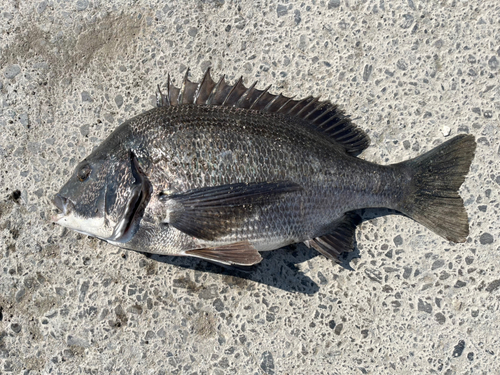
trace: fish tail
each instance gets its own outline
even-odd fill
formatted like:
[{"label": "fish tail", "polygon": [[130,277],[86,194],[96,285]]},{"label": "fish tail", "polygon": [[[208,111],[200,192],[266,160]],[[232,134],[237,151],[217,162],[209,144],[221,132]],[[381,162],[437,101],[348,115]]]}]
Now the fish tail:
[{"label": "fish tail", "polygon": [[416,158],[400,164],[411,177],[406,196],[395,208],[407,215],[449,241],[458,242],[465,242],[469,232],[468,219],[462,198],[457,192],[464,181],[473,158],[476,147],[474,136],[464,134],[455,137],[426,153]]}]

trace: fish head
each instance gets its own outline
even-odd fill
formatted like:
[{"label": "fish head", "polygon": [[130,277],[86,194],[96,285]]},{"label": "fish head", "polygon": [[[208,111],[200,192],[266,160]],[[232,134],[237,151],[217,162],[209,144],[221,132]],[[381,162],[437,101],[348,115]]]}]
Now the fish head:
[{"label": "fish head", "polygon": [[137,231],[152,192],[152,186],[144,172],[134,152],[128,149],[120,155],[95,151],[77,165],[71,177],[55,196],[52,203],[62,212],[53,218],[53,222],[86,235],[93,236],[116,244],[129,242]]}]

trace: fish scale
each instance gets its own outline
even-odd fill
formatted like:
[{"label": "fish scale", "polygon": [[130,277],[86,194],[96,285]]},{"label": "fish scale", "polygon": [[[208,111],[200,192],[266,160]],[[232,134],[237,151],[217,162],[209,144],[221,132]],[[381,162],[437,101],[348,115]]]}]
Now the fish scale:
[{"label": "fish scale", "polygon": [[458,191],[470,167],[476,144],[472,135],[459,135],[425,154],[411,160],[387,166],[375,164],[355,157],[369,145],[369,137],[333,104],[313,97],[297,100],[256,89],[256,83],[246,88],[241,79],[234,85],[227,84],[223,76],[216,84],[208,71],[199,83],[190,82],[186,76],[180,88],[175,87],[168,77],[166,94],[159,91],[158,106],[123,123],[95,150],[76,167],[74,174],[55,197],[54,203],[63,212],[54,219],[59,224],[128,249],[167,255],[191,256],[226,265],[251,265],[261,261],[260,251],[272,250],[292,243],[303,242],[338,263],[341,254],[352,250],[359,217],[354,211],[362,208],[385,207],[397,210],[411,217],[448,240],[463,242],[468,234],[468,218]]}]

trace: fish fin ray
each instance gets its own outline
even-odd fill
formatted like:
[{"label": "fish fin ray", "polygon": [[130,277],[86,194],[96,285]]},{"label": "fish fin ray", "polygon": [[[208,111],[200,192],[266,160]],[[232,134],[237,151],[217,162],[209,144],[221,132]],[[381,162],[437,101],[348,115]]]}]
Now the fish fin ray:
[{"label": "fish fin ray", "polygon": [[177,100],[179,96],[180,89],[176,87],[170,79],[167,81],[169,81],[167,87],[167,98],[171,106],[174,106],[179,104]]},{"label": "fish fin ray", "polygon": [[308,247],[312,247],[328,258],[338,263],[342,262],[339,257],[344,253],[353,251],[355,235],[355,229],[361,222],[361,217],[353,212],[347,212],[344,216],[331,232],[331,233],[309,240],[306,244]]},{"label": "fish fin ray", "polygon": [[179,91],[179,94],[178,103],[183,104],[191,104],[195,102],[195,95],[197,94],[197,90],[200,84],[192,82],[188,79],[189,71],[189,67],[186,71],[182,86]]},{"label": "fish fin ray", "polygon": [[300,100],[291,100],[283,105],[279,112],[291,116],[295,117],[302,118],[300,114],[304,112],[302,110],[307,108],[311,103],[313,104],[319,99],[312,96],[307,97]]},{"label": "fish fin ray", "polygon": [[309,96],[300,102],[300,105],[293,109],[295,113],[292,113],[296,116],[305,119],[305,117],[311,113],[311,108],[313,108],[315,104],[319,101],[320,97],[315,97]]},{"label": "fish fin ray", "polygon": [[169,107],[171,106],[169,97],[171,84],[170,74],[168,74],[167,77],[166,93],[164,94],[161,90],[161,89],[160,85],[157,85],[156,101],[157,107]]},{"label": "fish fin ray", "polygon": [[271,94],[267,91],[271,88],[271,84],[263,90],[255,90],[254,93],[259,95],[252,96],[252,99],[249,99],[250,104],[249,109],[258,110],[262,110],[267,104],[268,99],[266,98],[273,97],[275,96]]},{"label": "fish fin ray", "polygon": [[219,81],[212,92],[207,102],[207,105],[222,106],[226,97],[229,95],[233,86],[227,84],[225,80],[225,76],[223,75],[220,79]]},{"label": "fish fin ray", "polygon": [[299,101],[298,101],[292,98],[294,97],[289,98],[284,96],[282,96],[283,99],[287,99],[285,100],[283,100],[283,104],[275,111],[272,112],[274,112],[281,113],[286,115],[290,115],[290,112],[295,106]]},{"label": "fish fin ray", "polygon": [[256,90],[255,89],[257,82],[255,82],[251,84],[251,85],[241,96],[235,104],[234,106],[238,108],[240,108],[249,109],[252,103],[251,101],[252,95]]},{"label": "fish fin ray", "polygon": [[275,96],[269,100],[267,104],[263,109],[264,112],[272,113],[276,113],[280,111],[280,109],[282,109],[286,103],[292,101],[292,98],[288,98],[284,96],[281,93],[277,95],[270,94],[270,95]]},{"label": "fish fin ray", "polygon": [[300,191],[301,187],[293,182],[282,181],[271,183],[266,182],[249,184],[239,183],[196,189],[186,192],[160,196],[159,200],[169,206],[169,213],[168,224],[189,235],[205,240],[215,240],[221,236],[229,234],[235,229],[240,228],[245,219],[250,218],[255,215],[259,207],[272,203],[285,194]]},{"label": "fish fin ray", "polygon": [[224,106],[236,106],[240,98],[247,90],[243,83],[243,77],[240,77],[236,84],[232,86],[229,92],[225,98],[221,105]]},{"label": "fish fin ray", "polygon": [[301,119],[304,126],[308,126],[324,134],[333,142],[343,147],[347,153],[355,155],[360,153],[370,145],[370,138],[362,129],[357,127],[343,111],[329,101],[319,101],[319,98],[310,96],[300,100],[296,100],[281,94],[275,95],[268,92],[269,87],[263,90],[254,89],[256,82],[248,88],[244,85],[241,78],[233,85],[227,84],[223,75],[216,84],[210,76],[210,69],[207,69],[200,83],[193,83],[187,79],[188,70],[180,88],[175,87],[168,78],[166,99],[161,95],[156,104],[160,106],[173,106],[185,104],[224,106],[231,106],[239,108],[258,110],[269,113],[279,113],[283,115]]},{"label": "fish fin ray", "polygon": [[166,100],[166,95],[163,94],[161,90],[160,85],[157,85],[156,98],[156,106],[158,107],[169,106],[169,104]]},{"label": "fish fin ray", "polygon": [[259,252],[247,240],[242,242],[234,243],[227,245],[220,246],[212,248],[208,248],[189,250],[185,251],[185,255],[199,258],[219,264],[231,266],[251,266],[261,262],[262,258]]},{"label": "fish fin ray", "polygon": [[462,199],[457,192],[464,181],[475,153],[476,145],[474,136],[462,134],[455,137],[426,153],[414,159],[397,164],[407,170],[412,177],[408,189],[410,189],[401,202],[398,202],[394,208],[400,211],[449,241],[458,242],[465,242],[469,232],[468,217]]},{"label": "fish fin ray", "polygon": [[197,92],[194,99],[194,104],[202,105],[206,103],[208,99],[216,84],[211,77],[210,72],[210,68],[207,68],[202,80],[199,85]]},{"label": "fish fin ray", "polygon": [[186,69],[186,70],[182,84],[179,90],[177,101],[180,104],[184,104],[183,99],[188,82],[189,68]]}]

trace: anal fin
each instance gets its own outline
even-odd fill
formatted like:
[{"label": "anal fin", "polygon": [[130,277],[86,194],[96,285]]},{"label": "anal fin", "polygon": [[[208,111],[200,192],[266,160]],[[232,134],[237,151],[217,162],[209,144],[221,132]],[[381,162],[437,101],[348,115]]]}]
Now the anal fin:
[{"label": "anal fin", "polygon": [[354,246],[355,232],[356,226],[361,223],[361,217],[354,213],[348,211],[331,233],[309,240],[307,244],[308,246],[312,247],[328,258],[340,264],[339,256],[343,253],[352,251]]},{"label": "anal fin", "polygon": [[247,241],[240,242],[213,248],[208,248],[189,250],[185,252],[185,255],[200,258],[209,261],[224,265],[251,266],[259,263],[262,259],[260,253]]}]

